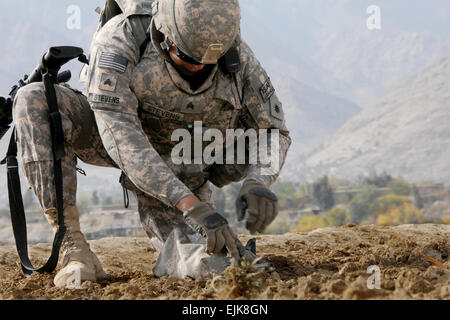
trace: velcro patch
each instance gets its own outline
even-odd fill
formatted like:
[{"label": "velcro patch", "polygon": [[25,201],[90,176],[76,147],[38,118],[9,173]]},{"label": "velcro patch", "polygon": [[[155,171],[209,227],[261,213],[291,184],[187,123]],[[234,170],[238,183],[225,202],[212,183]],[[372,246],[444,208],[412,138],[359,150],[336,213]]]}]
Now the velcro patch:
[{"label": "velcro patch", "polygon": [[272,99],[271,104],[271,116],[281,121],[284,121],[284,113],[283,111],[281,102],[278,101],[278,99]]},{"label": "velcro patch", "polygon": [[106,95],[89,93],[89,100],[90,102],[105,103],[110,104],[119,105],[121,100],[119,97],[112,96]]},{"label": "velcro patch", "polygon": [[263,99],[264,103],[266,103],[272,97],[275,92],[275,89],[272,84],[270,78],[267,78],[266,82],[263,84],[259,90]]},{"label": "velcro patch", "polygon": [[116,90],[118,80],[118,76],[105,73],[103,73],[100,80],[99,89],[102,90],[111,92],[115,92]]},{"label": "velcro patch", "polygon": [[98,66],[101,68],[105,68],[110,69],[123,73],[126,71],[129,61],[125,58],[119,55],[112,53],[102,52],[100,57]]}]

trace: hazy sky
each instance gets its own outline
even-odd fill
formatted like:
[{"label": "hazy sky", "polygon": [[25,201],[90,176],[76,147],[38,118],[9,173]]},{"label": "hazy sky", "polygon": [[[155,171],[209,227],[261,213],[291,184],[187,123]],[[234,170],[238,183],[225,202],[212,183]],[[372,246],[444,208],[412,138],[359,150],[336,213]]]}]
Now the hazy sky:
[{"label": "hazy sky", "polygon": [[[242,30],[248,42],[254,47],[257,54],[264,57],[265,52],[273,53],[271,49],[264,46],[275,46],[268,39],[280,39],[279,46],[284,47],[288,43],[290,47],[285,50],[286,58],[291,54],[291,59],[302,56],[306,59],[316,51],[318,32],[342,31],[342,38],[346,37],[345,29],[365,28],[365,23],[368,16],[366,10],[369,5],[380,6],[383,30],[379,31],[389,33],[393,29],[410,32],[425,32],[450,38],[450,1],[445,0],[281,0],[276,2],[267,0],[241,0],[243,15]],[[0,81],[0,93],[5,94],[9,86],[9,82],[22,73],[27,72],[36,64],[42,51],[52,45],[72,44],[81,46],[87,50],[93,33],[97,25],[98,15],[93,11],[97,6],[102,7],[105,0],[1,0],[0,5],[0,26],[2,30],[0,37],[1,46],[0,59],[4,64],[0,68],[3,75]],[[80,8],[81,28],[67,29],[67,21],[70,15],[67,11],[73,4]],[[8,77],[7,85],[3,77]]]},{"label": "hazy sky", "polygon": [[[375,52],[374,58],[360,65],[356,64],[350,67],[367,73],[382,72],[393,66],[388,64],[391,56],[386,57],[383,39],[393,34],[408,33],[403,49],[403,43],[397,44],[401,53],[398,58],[405,66],[409,65],[408,55],[414,33],[432,35],[422,45],[426,48],[415,55],[418,70],[427,63],[428,45],[432,44],[436,54],[442,53],[435,48],[450,44],[450,0],[444,0],[248,0],[241,0],[242,12],[242,29],[245,39],[252,47],[271,75],[281,71],[292,77],[292,70],[298,71],[298,81],[310,85],[327,92],[328,88],[336,88],[336,79],[333,79],[333,68],[339,67],[341,55],[336,63],[331,63],[334,56],[333,47],[325,55],[317,56],[318,49],[326,48],[324,41],[330,33],[339,41],[353,43],[353,37],[359,36],[354,30],[367,33],[366,21],[368,17],[366,10],[371,5],[377,5],[381,10],[382,29],[373,34],[379,38],[381,46],[374,48]],[[20,76],[31,71],[37,64],[43,53],[52,45],[72,45],[81,46],[87,51],[98,21],[98,14],[93,11],[98,6],[103,8],[104,0],[0,0],[0,44],[0,95],[5,95]],[[68,28],[67,23],[71,14],[67,10],[74,5],[80,9],[80,28]],[[73,72],[74,78],[70,85],[78,86],[77,73],[80,67],[80,63],[74,63],[68,66]],[[400,77],[407,75],[412,71],[406,68],[398,72]],[[376,64],[378,57],[386,59],[386,69],[384,63]],[[361,75],[348,80],[359,84]],[[5,139],[0,144],[0,156],[5,146]],[[366,45],[369,38],[359,42],[357,46]],[[349,46],[349,49],[357,51],[362,48]],[[394,61],[395,67],[400,64]],[[329,78],[332,84],[326,83]],[[5,180],[1,175],[0,182]],[[449,51],[441,50],[444,54]],[[294,94],[292,100],[297,98]]]}]

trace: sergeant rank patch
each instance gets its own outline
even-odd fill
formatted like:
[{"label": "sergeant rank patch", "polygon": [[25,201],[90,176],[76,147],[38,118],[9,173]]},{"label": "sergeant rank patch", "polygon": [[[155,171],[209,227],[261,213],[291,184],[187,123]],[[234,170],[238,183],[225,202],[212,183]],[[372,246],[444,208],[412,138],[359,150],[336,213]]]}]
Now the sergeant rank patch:
[{"label": "sergeant rank patch", "polygon": [[119,55],[112,53],[102,52],[100,58],[98,66],[101,68],[105,68],[110,69],[123,73],[126,71],[128,64],[128,60],[125,58]]},{"label": "sergeant rank patch", "polygon": [[268,78],[265,83],[261,86],[260,91],[261,95],[263,99],[264,103],[268,101],[273,95],[275,93],[275,89],[272,84],[270,78]]},{"label": "sergeant rank patch", "polygon": [[109,73],[103,73],[100,80],[99,89],[106,91],[113,92],[117,91],[116,90],[117,85],[118,77],[117,75],[107,74]]}]

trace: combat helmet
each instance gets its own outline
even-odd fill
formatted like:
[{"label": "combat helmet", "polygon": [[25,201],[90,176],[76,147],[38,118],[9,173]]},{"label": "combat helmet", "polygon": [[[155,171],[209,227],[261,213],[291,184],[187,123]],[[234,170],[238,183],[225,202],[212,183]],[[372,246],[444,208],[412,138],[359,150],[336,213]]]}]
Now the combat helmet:
[{"label": "combat helmet", "polygon": [[[153,4],[153,18],[151,27],[152,35],[156,32],[166,35],[167,39],[155,45],[160,45],[163,50],[168,50],[171,45],[175,44],[179,50],[196,62],[202,64],[217,64],[218,60],[227,53],[232,46],[239,33],[240,27],[240,8],[238,0],[156,0]],[[153,40],[156,38],[152,36]]]}]

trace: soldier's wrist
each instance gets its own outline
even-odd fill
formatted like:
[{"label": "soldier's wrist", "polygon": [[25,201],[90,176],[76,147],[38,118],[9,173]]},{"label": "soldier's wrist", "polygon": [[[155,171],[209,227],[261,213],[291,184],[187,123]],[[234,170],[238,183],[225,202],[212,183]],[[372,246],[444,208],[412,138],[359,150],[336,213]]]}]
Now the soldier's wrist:
[{"label": "soldier's wrist", "polygon": [[186,196],[179,201],[176,205],[176,208],[184,213],[190,210],[197,205],[200,201],[197,197],[191,194],[191,195]]},{"label": "soldier's wrist", "polygon": [[260,175],[253,174],[249,174],[244,181],[244,185],[248,183],[256,183],[264,186],[268,188],[270,186],[270,182],[268,178]]},{"label": "soldier's wrist", "polygon": [[206,219],[211,216],[216,214],[216,212],[207,204],[203,202],[198,202],[198,203],[186,211],[184,211],[184,218],[188,218],[192,220],[196,223],[200,225],[203,225],[205,220]]}]

